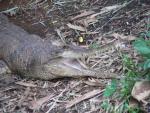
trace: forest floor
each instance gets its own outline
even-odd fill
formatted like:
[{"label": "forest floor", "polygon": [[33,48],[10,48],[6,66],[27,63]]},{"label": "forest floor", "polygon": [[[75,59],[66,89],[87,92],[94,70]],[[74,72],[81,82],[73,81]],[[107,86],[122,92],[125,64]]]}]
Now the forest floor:
[{"label": "forest floor", "polygon": [[[43,38],[49,38],[52,40],[60,40],[64,43],[89,48],[97,48],[107,44],[108,42],[117,41],[116,45],[117,49],[111,49],[101,54],[79,60],[85,67],[96,70],[101,70],[101,71],[117,73],[120,78],[125,76],[123,74],[125,70],[123,58],[125,54],[136,62],[138,62],[137,54],[134,50],[131,43],[142,33],[149,31],[150,21],[150,0],[29,0],[2,0],[0,3],[0,11],[6,14],[11,22],[23,28],[31,34],[36,34]],[[123,98],[119,97],[119,93],[115,92],[115,96],[110,97],[112,90],[107,85],[113,85],[113,80],[109,79],[83,78],[66,78],[47,81],[24,78],[16,75],[0,77],[0,113],[129,113],[127,112],[133,113],[129,107],[139,103],[131,97],[127,102]],[[133,112],[136,113],[143,113],[144,111]],[[145,37],[150,39],[150,35]]]}]

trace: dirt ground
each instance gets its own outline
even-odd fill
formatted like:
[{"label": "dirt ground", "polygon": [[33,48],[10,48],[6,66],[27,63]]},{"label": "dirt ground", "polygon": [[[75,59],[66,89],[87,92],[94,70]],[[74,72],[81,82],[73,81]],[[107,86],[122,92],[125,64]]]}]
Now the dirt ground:
[{"label": "dirt ground", "polygon": [[[116,33],[126,36],[138,36],[139,34],[148,30],[146,26],[150,24],[150,0],[29,0],[2,0],[0,3],[0,12],[2,12],[8,16],[11,22],[23,28],[30,33],[39,35],[42,38],[53,40],[60,40],[65,43],[83,47],[88,47],[95,48],[108,43],[114,40],[118,40],[116,35],[108,36]],[[41,80],[37,80],[30,78],[25,78],[18,75],[12,75],[1,75],[0,80],[0,113],[106,113],[110,113],[104,110],[101,106],[102,102],[107,98],[103,98],[103,94],[105,87],[110,81],[110,79],[82,78],[66,78],[48,81]],[[87,67],[96,70],[106,71],[117,73],[120,77],[122,73],[122,64],[121,59],[118,53],[114,49],[110,49],[102,54],[87,58],[83,59],[78,59]],[[118,43],[124,45],[127,53],[132,49],[131,43],[132,39],[128,39],[125,43],[124,41]],[[111,103],[120,106],[121,100],[115,98],[111,98]],[[130,56],[134,55],[130,53]]]}]

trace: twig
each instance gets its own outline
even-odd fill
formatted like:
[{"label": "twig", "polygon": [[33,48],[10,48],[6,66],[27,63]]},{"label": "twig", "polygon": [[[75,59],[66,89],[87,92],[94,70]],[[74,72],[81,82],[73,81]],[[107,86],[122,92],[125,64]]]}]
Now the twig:
[{"label": "twig", "polygon": [[58,35],[64,44],[66,45],[65,39],[64,38],[61,33],[59,29],[56,29],[56,31]]},{"label": "twig", "polygon": [[98,89],[99,90],[94,90],[83,95],[83,96],[73,99],[73,100],[68,102],[66,106],[66,108],[69,108],[78,103],[82,101],[93,97],[103,92],[104,92],[105,89],[102,90]]}]

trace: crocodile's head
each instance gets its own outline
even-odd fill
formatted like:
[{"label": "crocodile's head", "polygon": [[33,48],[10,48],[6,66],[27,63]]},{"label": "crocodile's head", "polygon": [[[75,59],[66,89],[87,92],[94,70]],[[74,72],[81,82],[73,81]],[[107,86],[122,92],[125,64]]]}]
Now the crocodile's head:
[{"label": "crocodile's head", "polygon": [[37,65],[35,68],[31,68],[34,69],[36,69],[31,71],[32,72],[37,72],[33,75],[34,77],[36,73],[36,77],[41,79],[45,79],[45,80],[58,78],[67,77],[71,77],[76,78],[80,77],[91,76],[96,77],[96,72],[88,69],[89,68],[87,68],[82,64],[77,61],[77,60],[65,58],[56,58],[58,59],[54,59],[45,64],[42,64],[44,65],[38,67]]}]

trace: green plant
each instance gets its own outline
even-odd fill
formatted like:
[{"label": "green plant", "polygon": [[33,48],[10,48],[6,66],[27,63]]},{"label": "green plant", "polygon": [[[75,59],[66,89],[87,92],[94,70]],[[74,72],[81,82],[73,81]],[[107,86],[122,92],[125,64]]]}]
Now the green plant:
[{"label": "green plant", "polygon": [[113,95],[117,93],[118,93],[118,96],[121,97],[122,100],[124,100],[121,105],[117,106],[117,110],[116,108],[115,110],[116,106],[114,105],[112,105],[110,101],[106,101],[105,103],[105,100],[102,104],[102,106],[106,111],[106,109],[109,105],[109,109],[113,109],[113,113],[121,113],[125,112],[134,113],[139,113],[136,111],[136,107],[135,109],[131,109],[129,106],[128,102],[130,98],[132,89],[134,84],[136,81],[136,79],[135,78],[139,76],[137,71],[136,69],[137,67],[133,61],[130,57],[127,56],[129,55],[123,55],[122,53],[121,58],[122,58],[122,62],[124,73],[124,77],[122,79],[118,80],[112,80],[111,83],[106,86],[104,94],[104,97],[108,98],[112,97],[113,99],[114,97],[117,98]]},{"label": "green plant", "polygon": [[[112,80],[110,84],[106,86],[104,94],[104,98],[105,96],[107,99],[111,97],[112,98],[116,97],[113,95],[117,93],[118,93],[119,96],[123,101],[120,105],[116,106],[111,103],[111,101],[107,101],[102,103],[102,106],[105,110],[108,106],[112,108],[114,113],[123,113],[121,112],[130,113],[139,113],[140,111],[140,109],[135,107],[136,108],[131,107],[129,104],[130,99],[131,95],[131,92],[135,82],[137,81],[137,79],[143,78],[147,79],[147,77],[150,81],[150,70],[149,72],[150,66],[150,40],[145,40],[141,38],[139,38],[133,43],[133,47],[139,52],[142,57],[141,61],[139,64],[135,64],[133,60],[127,55],[121,54],[122,64],[123,66],[124,76],[122,79],[118,80]],[[148,38],[150,35],[150,31],[149,31],[145,34]],[[148,77],[145,76],[143,75],[147,75]],[[140,67],[140,71],[138,71],[139,69]]]},{"label": "green plant", "polygon": [[110,104],[109,100],[106,100],[102,102],[101,106],[104,110],[109,111],[114,107]]},{"label": "green plant", "polygon": [[143,65],[141,65],[142,67],[145,71],[149,69],[150,67],[150,40],[139,39],[137,40],[133,43],[134,48],[142,55],[144,60]]},{"label": "green plant", "polygon": [[150,24],[147,24],[146,26],[147,30],[144,32],[140,33],[139,37],[142,38],[146,38],[144,37],[150,38]]},{"label": "green plant", "polygon": [[139,113],[140,111],[140,109],[139,108],[135,108],[129,107],[128,109],[128,113]]},{"label": "green plant", "polygon": [[107,85],[105,89],[104,95],[105,97],[109,97],[113,95],[113,94],[116,90],[117,86],[117,81],[116,80],[112,80],[110,85]]},{"label": "green plant", "polygon": [[129,96],[131,92],[131,91],[136,79],[134,78],[138,77],[138,72],[136,71],[137,69],[135,68],[137,68],[132,59],[130,58],[126,55],[122,55],[122,61],[124,73],[125,77],[124,78],[120,80],[121,85],[121,89],[120,92],[122,93],[120,93],[122,97],[126,97],[125,98]]},{"label": "green plant", "polygon": [[134,48],[143,56],[143,57],[148,59],[149,57],[150,59],[150,40],[139,39],[137,40],[133,43]]}]

